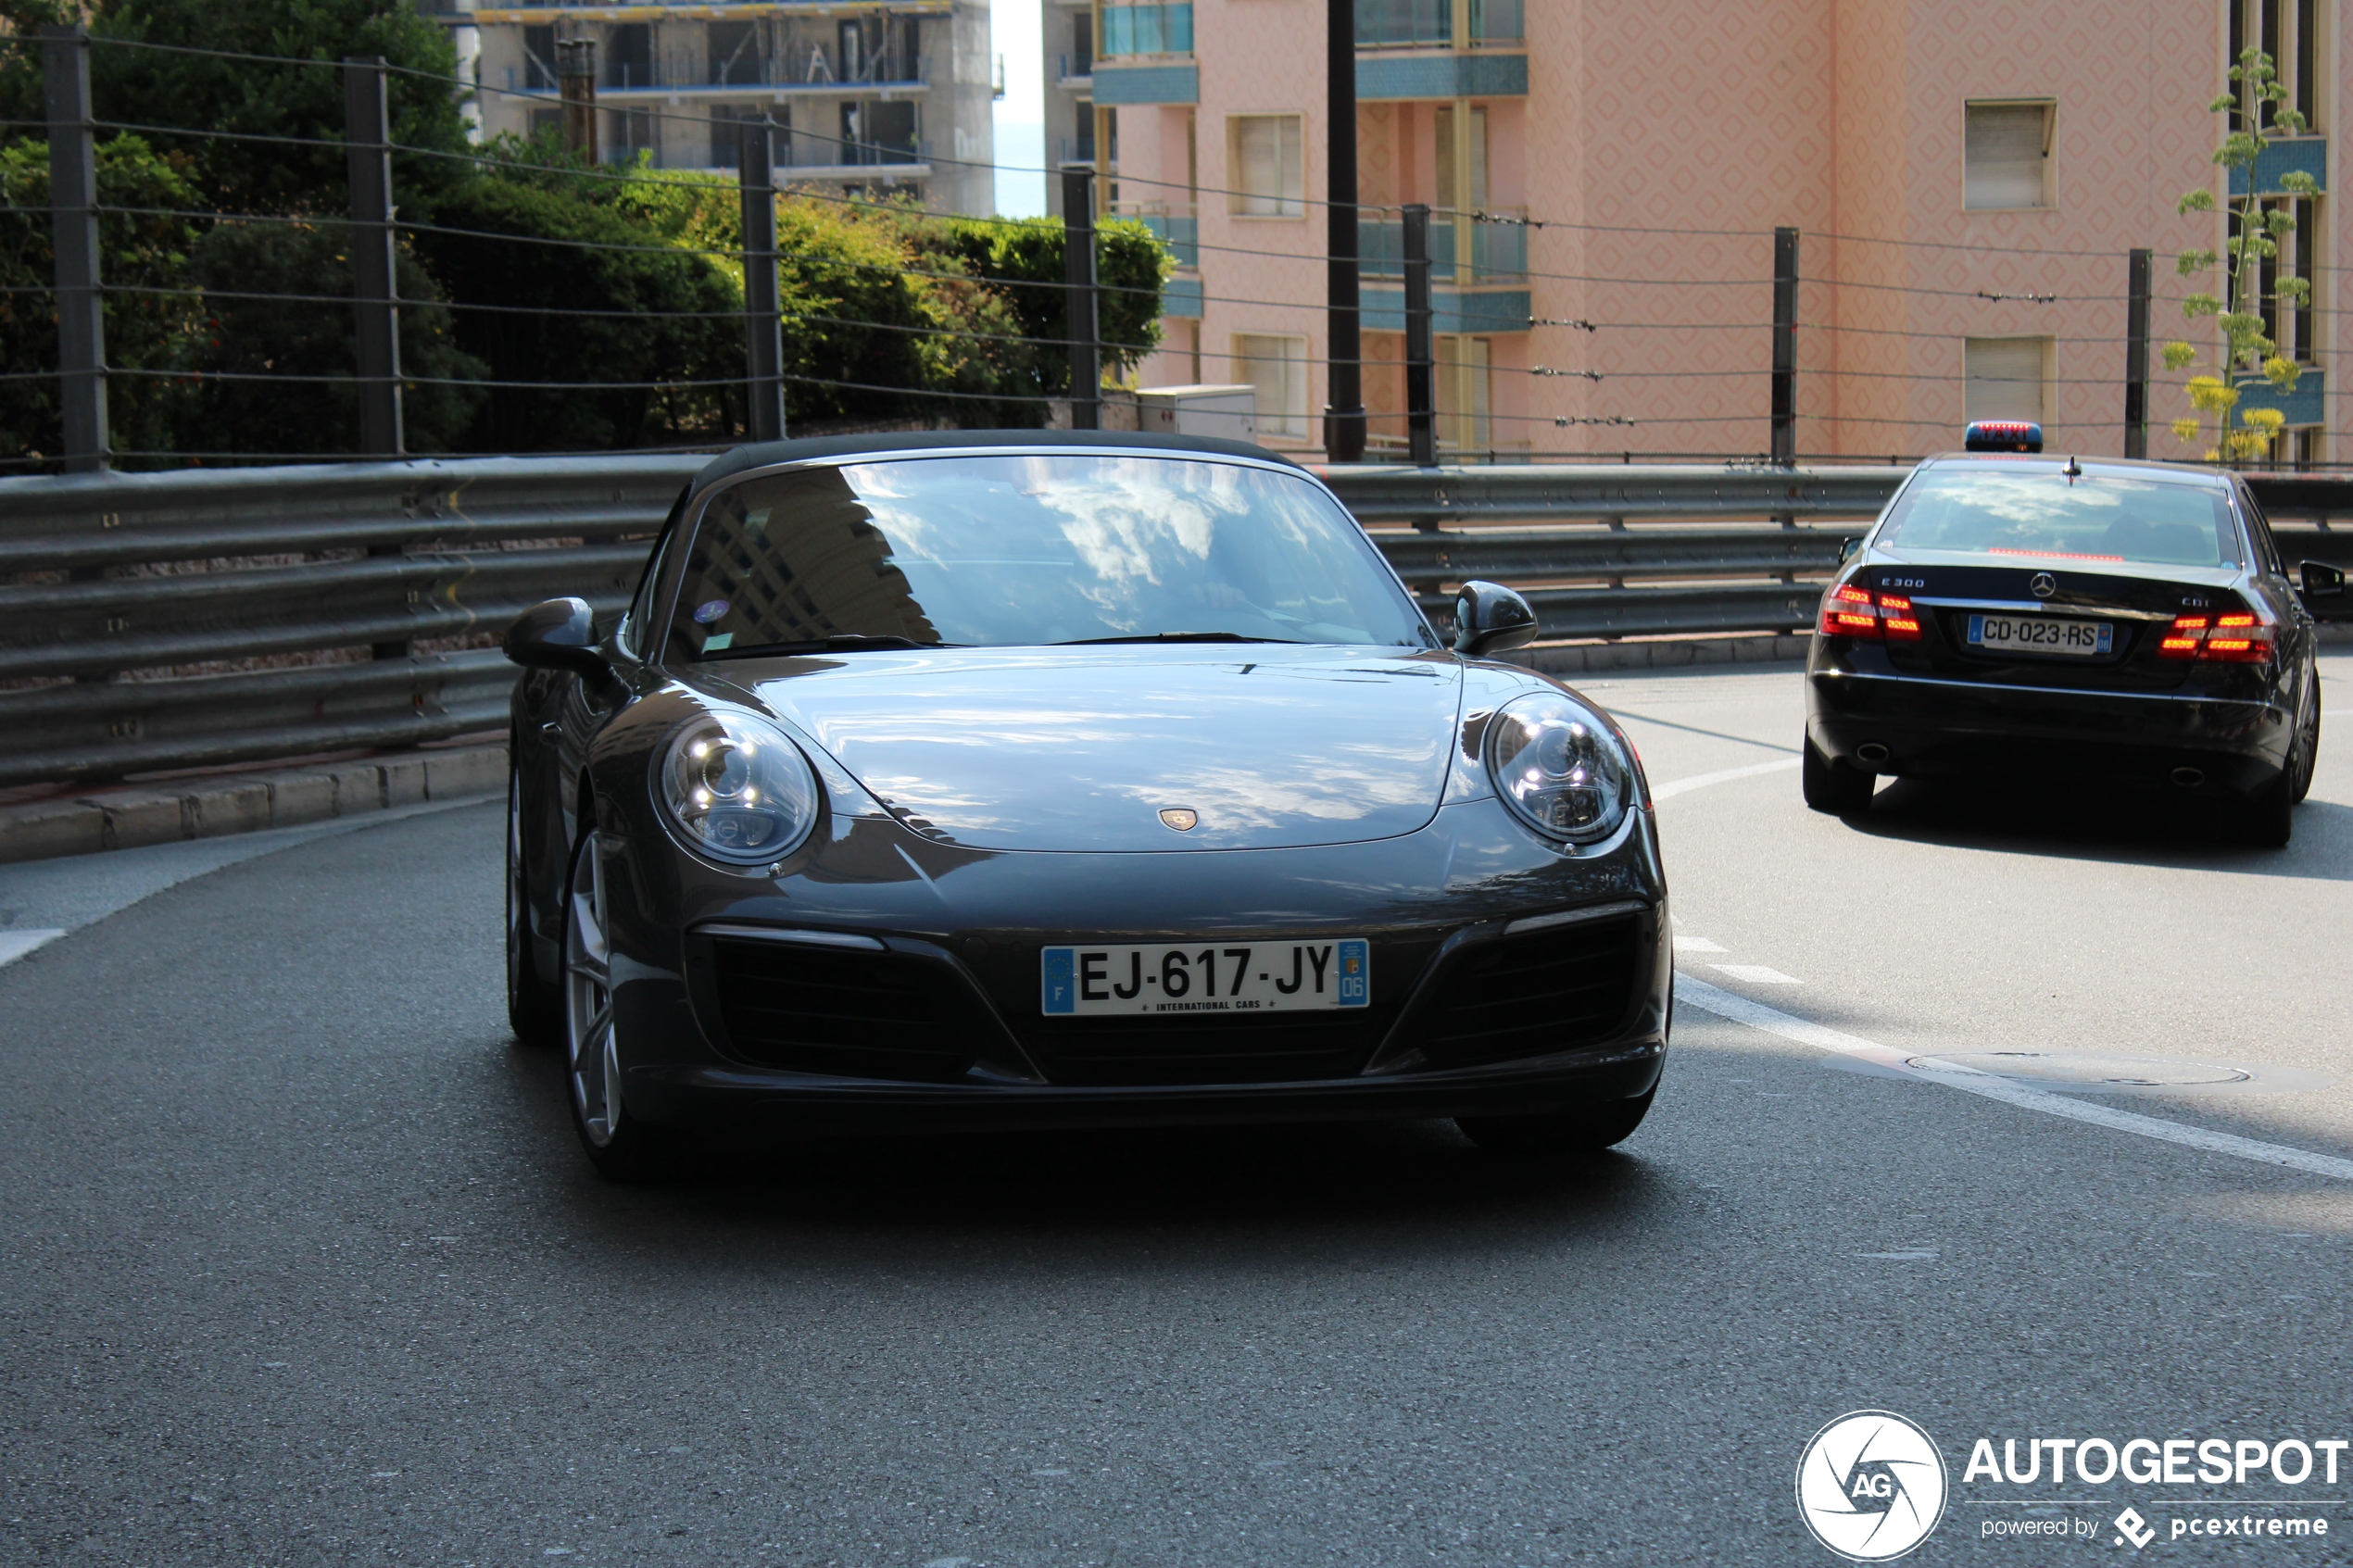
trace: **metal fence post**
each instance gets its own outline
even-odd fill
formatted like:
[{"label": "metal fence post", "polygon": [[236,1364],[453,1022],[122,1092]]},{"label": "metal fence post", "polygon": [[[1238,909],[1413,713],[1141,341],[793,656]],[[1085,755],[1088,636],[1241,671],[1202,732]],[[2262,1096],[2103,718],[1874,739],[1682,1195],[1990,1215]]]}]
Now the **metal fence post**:
[{"label": "metal fence post", "polygon": [[343,61],[352,272],[357,345],[360,456],[378,460],[395,460],[406,455],[401,390],[385,61],[380,56],[349,56]]},{"label": "metal fence post", "polygon": [[99,261],[100,257],[88,38],[85,27],[50,25],[41,28],[49,155],[64,467],[69,472],[105,470],[110,452]]},{"label": "metal fence post", "polygon": [[2129,458],[2145,458],[2147,440],[2147,395],[2152,252],[2148,249],[2132,249],[2128,254],[2128,308],[2124,401],[2123,455]]},{"label": "metal fence post", "polygon": [[1410,460],[1418,467],[1435,466],[1439,460],[1435,403],[1435,375],[1431,264],[1429,249],[1430,208],[1418,203],[1403,208],[1405,384]]},{"label": "metal fence post", "polygon": [[781,329],[775,201],[772,168],[773,146],[770,122],[763,119],[743,130],[739,163],[748,374],[747,432],[750,441],[784,440],[786,432]]},{"label": "metal fence post", "polygon": [[1361,461],[1365,448],[1365,413],[1363,403],[1359,256],[1355,27],[1355,0],[1327,0],[1327,271],[1328,406],[1325,444],[1328,459],[1339,464]]},{"label": "metal fence post", "polygon": [[1773,326],[1771,388],[1771,460],[1779,466],[1793,466],[1795,459],[1795,334],[1800,232],[1794,227],[1777,227],[1774,232]]},{"label": "metal fence post", "polygon": [[1065,295],[1070,387],[1071,429],[1092,430],[1100,428],[1100,388],[1099,311],[1093,169],[1070,168],[1062,173],[1065,233]]},{"label": "metal fence post", "polygon": [[565,147],[592,164],[599,160],[596,82],[597,44],[592,38],[560,39],[556,45]]}]

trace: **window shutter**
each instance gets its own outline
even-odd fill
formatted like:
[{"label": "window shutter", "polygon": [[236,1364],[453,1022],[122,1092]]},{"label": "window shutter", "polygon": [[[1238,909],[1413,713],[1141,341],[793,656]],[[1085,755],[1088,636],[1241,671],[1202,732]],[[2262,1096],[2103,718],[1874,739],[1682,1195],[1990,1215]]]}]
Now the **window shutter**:
[{"label": "window shutter", "polygon": [[2045,205],[2044,147],[2048,105],[1989,105],[1967,107],[1965,207],[1970,209],[2036,207]]},{"label": "window shutter", "polygon": [[2045,360],[2046,338],[1970,338],[1965,342],[1966,370],[1965,417],[1969,421],[1986,419],[2044,420]]}]

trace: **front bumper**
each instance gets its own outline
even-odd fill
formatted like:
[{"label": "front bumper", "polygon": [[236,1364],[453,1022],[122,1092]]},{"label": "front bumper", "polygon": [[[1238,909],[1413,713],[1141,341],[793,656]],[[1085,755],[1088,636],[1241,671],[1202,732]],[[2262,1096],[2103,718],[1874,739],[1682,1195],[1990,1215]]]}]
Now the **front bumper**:
[{"label": "front bumper", "polygon": [[1945,777],[1976,774],[2058,774],[2157,785],[2175,784],[2177,770],[2196,770],[2204,791],[2248,792],[2270,783],[2283,771],[2293,734],[2287,709],[2269,701],[2220,699],[2194,695],[2118,693],[2012,686],[1839,668],[1817,655],[1808,672],[1807,736],[1823,756],[1867,771],[1906,777]]},{"label": "front bumper", "polygon": [[[616,1020],[628,1111],[654,1124],[710,1130],[857,1131],[1431,1117],[1596,1108],[1654,1088],[1667,1044],[1672,975],[1664,880],[1651,815],[1638,810],[1610,845],[1568,855],[1537,843],[1491,798],[1444,807],[1424,830],[1390,840],[1307,849],[1151,855],[987,853],[943,846],[887,819],[838,823],[803,866],[773,884],[713,872],[680,854],[659,831],[608,834]],[[1038,948],[1065,943],[1297,939],[1365,935],[1396,959],[1376,965],[1365,1053],[1344,1072],[1279,1081],[1075,1081],[1037,1009]],[[732,1036],[710,934],[713,928],[819,931],[865,939],[865,951],[956,999],[947,1035],[970,1068],[930,1082],[775,1068]],[[1483,955],[1603,922],[1624,922],[1625,1004],[1604,1027],[1584,1029],[1569,1047],[1469,1062],[1438,1049],[1440,1010]],[[1236,1035],[1205,1031],[1189,1038],[1230,1046]]]}]

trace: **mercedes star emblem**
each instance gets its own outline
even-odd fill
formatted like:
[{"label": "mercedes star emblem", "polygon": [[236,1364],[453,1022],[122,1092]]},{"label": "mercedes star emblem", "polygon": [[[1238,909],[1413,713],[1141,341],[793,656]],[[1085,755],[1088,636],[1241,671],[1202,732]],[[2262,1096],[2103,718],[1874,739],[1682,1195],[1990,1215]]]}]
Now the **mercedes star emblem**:
[{"label": "mercedes star emblem", "polygon": [[2055,576],[2048,572],[2037,572],[2030,582],[2031,591],[2039,598],[2048,598],[2056,593],[2057,585]]}]

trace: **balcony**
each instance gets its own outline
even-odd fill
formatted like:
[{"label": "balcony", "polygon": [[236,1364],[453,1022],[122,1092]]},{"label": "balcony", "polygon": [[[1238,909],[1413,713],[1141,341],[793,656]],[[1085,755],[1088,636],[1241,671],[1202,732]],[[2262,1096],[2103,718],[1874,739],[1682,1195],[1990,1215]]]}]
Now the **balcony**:
[{"label": "balcony", "polygon": [[1199,267],[1199,222],[1196,211],[1191,206],[1156,203],[1118,203],[1112,208],[1114,216],[1139,221],[1168,248],[1179,269],[1197,270]]},{"label": "balcony", "polygon": [[[1527,228],[1518,224],[1472,223],[1467,276],[1457,274],[1456,224],[1438,220],[1429,226],[1433,282],[1475,285],[1523,280],[1527,272]],[[1403,222],[1364,220],[1358,224],[1360,275],[1368,278],[1403,278]],[[1524,216],[1515,211],[1504,216]]]},{"label": "balcony", "polygon": [[[2293,171],[2309,174],[2324,193],[2327,188],[2327,138],[2322,135],[2275,139],[2258,157],[2253,172],[2257,193],[2267,194],[2283,193],[2282,176]],[[2249,169],[2241,168],[2230,170],[2230,194],[2234,197],[2246,195],[2249,189]]]},{"label": "balcony", "polygon": [[1102,29],[1101,53],[1105,56],[1190,55],[1194,47],[1194,6],[1188,0],[1169,0],[1165,3],[1106,5],[1101,12]]},{"label": "balcony", "polygon": [[[1446,48],[1453,46],[1453,0],[1355,0],[1356,40],[1359,49],[1403,48]],[[1471,48],[1518,47],[1524,39],[1524,0],[1469,0],[1466,31]]]},{"label": "balcony", "polygon": [[1056,86],[1066,91],[1085,91],[1092,82],[1093,57],[1088,55],[1074,56],[1066,53],[1057,56]]}]

